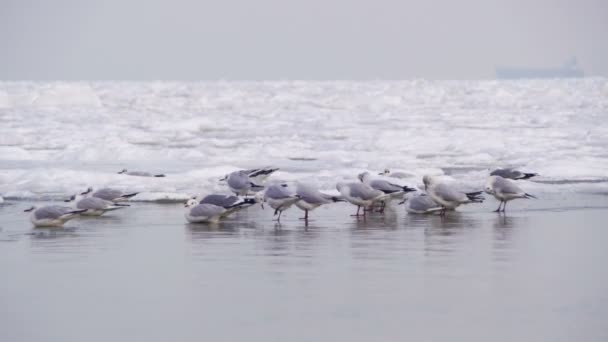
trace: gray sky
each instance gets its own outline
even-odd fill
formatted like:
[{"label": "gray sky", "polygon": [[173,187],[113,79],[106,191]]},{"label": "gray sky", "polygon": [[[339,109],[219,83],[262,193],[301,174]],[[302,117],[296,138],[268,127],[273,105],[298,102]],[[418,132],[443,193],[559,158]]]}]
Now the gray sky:
[{"label": "gray sky", "polygon": [[608,75],[608,0],[462,0],[458,1],[388,0],[218,0],[214,1],[158,0],[0,0],[0,79],[184,79],[407,79],[411,78],[452,79],[493,78],[496,65],[537,66],[560,66],[571,56],[576,56],[587,75]]}]

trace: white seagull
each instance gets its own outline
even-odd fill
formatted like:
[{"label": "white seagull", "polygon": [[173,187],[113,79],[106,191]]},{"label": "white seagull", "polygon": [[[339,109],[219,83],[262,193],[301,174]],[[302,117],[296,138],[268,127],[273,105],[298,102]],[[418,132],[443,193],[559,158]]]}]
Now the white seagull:
[{"label": "white seagull", "polygon": [[80,215],[91,216],[100,216],[106,212],[124,208],[130,206],[127,204],[121,204],[106,200],[96,197],[84,197],[81,195],[74,195],[64,202],[76,202],[76,210],[85,210]]},{"label": "white seagull", "polygon": [[165,175],[163,174],[153,174],[149,172],[141,171],[129,171],[126,169],[124,169],[117,173],[131,176],[148,177],[165,177]]},{"label": "white seagull", "polygon": [[294,203],[300,209],[305,211],[305,216],[301,219],[308,220],[308,213],[321,205],[331,203],[345,201],[338,197],[325,194],[321,192],[315,187],[311,185],[302,183],[298,183],[296,187],[296,194],[300,196],[299,200]]},{"label": "white seagull", "polygon": [[539,174],[533,173],[526,173],[510,168],[507,168],[503,169],[497,169],[491,172],[489,176],[499,176],[506,179],[520,180],[524,179],[528,179],[536,176]]},{"label": "white seagull", "polygon": [[490,176],[487,181],[485,187],[485,192],[494,196],[498,200],[500,201],[499,207],[494,212],[501,212],[501,206],[504,204],[502,211],[505,212],[507,202],[514,199],[521,198],[529,199],[530,198],[537,198],[532,195],[525,192],[520,188],[512,181],[504,178],[500,176]]},{"label": "white seagull", "polygon": [[345,200],[357,206],[357,212],[354,216],[359,216],[360,207],[364,207],[363,217],[366,217],[365,209],[371,206],[375,203],[385,200],[390,197],[390,194],[386,194],[379,190],[374,189],[367,185],[359,182],[338,182],[336,188],[341,194]]},{"label": "white seagull", "polygon": [[227,211],[225,208],[215,205],[206,203],[201,205],[196,199],[189,199],[185,205],[186,210],[185,217],[189,223],[217,223]]},{"label": "white seagull", "polygon": [[34,226],[39,227],[60,227],[64,225],[64,223],[78,216],[86,210],[76,210],[70,207],[52,205],[38,208],[34,206],[28,209],[24,210],[24,212],[32,212],[30,219]]},{"label": "white seagull", "polygon": [[248,175],[245,171],[236,171],[229,174],[226,179],[228,185],[231,191],[237,195],[246,196],[252,192],[254,193],[260,191],[265,188],[252,182]]},{"label": "white seagull", "polygon": [[[263,195],[263,200],[271,206],[275,210],[274,214],[275,216],[278,214],[277,222],[280,222],[280,219],[282,212],[288,209],[300,199],[300,196],[295,193],[289,188],[287,184],[273,184],[266,188]],[[261,193],[256,196],[260,197]]]},{"label": "white seagull", "polygon": [[474,203],[479,203],[483,202],[483,197],[480,197],[482,191],[465,193],[456,189],[449,184],[441,182],[437,177],[426,175],[423,178],[423,182],[427,193],[434,201],[441,205],[444,209],[440,214],[445,215],[446,210],[452,210],[461,205],[461,204]]}]

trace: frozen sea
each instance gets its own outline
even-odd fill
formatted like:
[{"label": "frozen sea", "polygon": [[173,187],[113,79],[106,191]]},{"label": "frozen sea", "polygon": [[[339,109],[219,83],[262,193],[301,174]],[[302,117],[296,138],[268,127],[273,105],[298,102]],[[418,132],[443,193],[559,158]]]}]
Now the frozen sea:
[{"label": "frozen sea", "polygon": [[[608,273],[602,262],[608,258],[608,87],[607,78],[563,80],[481,81],[191,82],[0,82],[0,215],[0,341],[279,341],[343,340],[358,341],[439,341],[608,341]],[[309,225],[297,219],[302,214],[295,208],[285,212],[280,227],[272,221],[272,212],[255,206],[216,226],[186,224],[181,203],[190,196],[227,190],[218,178],[235,169],[268,166],[281,167],[270,181],[305,181],[331,192],[338,180],[354,180],[357,172],[388,169],[412,173],[406,184],[419,185],[423,174],[445,175],[465,189],[480,189],[491,168],[510,166],[540,175],[519,185],[540,199],[510,202],[506,216],[491,212],[499,204],[490,197],[484,204],[467,206],[445,217],[407,215],[401,206],[361,221],[349,216],[355,209],[344,202],[312,211]],[[34,229],[22,210],[34,204],[56,203],[89,187],[109,186],[137,192],[131,207],[97,218],[74,219],[63,229]],[[123,168],[167,174],[165,178],[134,177],[116,174]]]},{"label": "frozen sea", "polygon": [[[472,186],[480,186],[491,168],[509,166],[540,173],[544,181],[564,186],[534,186],[535,192],[560,190],[607,193],[608,187],[608,80],[594,79],[509,81],[230,82],[173,83],[169,82],[38,83],[24,82],[0,82],[0,194],[9,199],[58,199],[69,193],[91,186],[97,187],[107,185],[142,192],[135,200],[153,200],[184,196],[196,192],[218,191],[224,189],[216,180],[233,169],[272,165],[282,168],[276,177],[281,180],[305,180],[331,190],[337,180],[351,178],[360,171],[404,170],[421,176],[425,173],[447,173]],[[170,177],[154,180],[116,175],[123,168],[165,173]]]}]

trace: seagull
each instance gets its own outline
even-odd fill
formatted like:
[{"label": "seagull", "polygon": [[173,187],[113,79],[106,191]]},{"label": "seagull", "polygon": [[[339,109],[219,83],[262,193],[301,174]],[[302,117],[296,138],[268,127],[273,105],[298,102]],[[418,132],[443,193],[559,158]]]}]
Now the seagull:
[{"label": "seagull", "polygon": [[186,211],[185,216],[188,222],[193,223],[217,223],[227,211],[225,208],[215,205],[207,203],[201,204],[195,199],[189,199],[185,204]]},{"label": "seagull", "polygon": [[30,219],[34,226],[39,227],[61,227],[65,222],[78,216],[87,210],[78,210],[68,207],[52,205],[38,208],[34,206],[28,209],[24,210],[24,212],[32,212]]},{"label": "seagull", "polygon": [[537,198],[532,195],[525,192],[515,184],[512,180],[506,179],[500,176],[490,176],[487,181],[485,187],[485,192],[494,196],[498,200],[500,201],[499,207],[494,212],[501,212],[501,206],[504,204],[502,211],[505,212],[507,202],[514,199],[521,198],[529,199],[530,198]]},{"label": "seagull", "polygon": [[253,169],[243,170],[249,177],[252,181],[260,183],[264,181],[267,178],[273,173],[279,170],[279,168],[268,167],[264,167],[264,168]]},{"label": "seagull", "polygon": [[148,177],[165,177],[165,175],[163,174],[153,174],[148,172],[142,171],[129,171],[126,169],[124,169],[117,173],[119,174],[123,174],[131,176]]},{"label": "seagull", "polygon": [[518,180],[527,179],[537,176],[539,174],[533,173],[524,173],[520,171],[509,168],[504,168],[506,169],[497,169],[491,172],[489,176],[499,176],[506,179]]},{"label": "seagull", "polygon": [[247,171],[236,171],[229,174],[226,179],[228,185],[231,191],[237,195],[245,196],[252,192],[257,192],[264,189],[264,187],[253,183],[246,172]]},{"label": "seagull", "polygon": [[[264,190],[263,200],[271,206],[275,210],[274,215],[280,214],[279,215],[276,221],[280,223],[280,219],[282,212],[288,209],[300,199],[299,195],[290,190],[287,184],[273,184]],[[261,193],[256,196],[261,196]]]},{"label": "seagull", "polygon": [[398,172],[400,171],[395,172],[391,172],[390,169],[387,168],[382,172],[377,175],[392,177],[394,178],[398,178],[402,179],[405,178],[414,177],[415,175],[405,172]]},{"label": "seagull", "polygon": [[[392,198],[402,198],[405,193],[415,191],[417,190],[407,186],[403,186],[395,184],[383,179],[373,179],[371,174],[368,172],[364,172],[358,175],[358,177],[361,182],[369,186],[374,189],[381,191],[386,194],[391,194],[388,198],[389,200]],[[383,201],[381,211],[383,211],[387,201]]]},{"label": "seagull", "polygon": [[130,206],[127,204],[118,204],[111,201],[106,200],[96,197],[85,197],[74,195],[69,198],[64,202],[76,202],[76,209],[85,211],[81,213],[81,215],[92,216],[100,216],[106,212],[124,208]]},{"label": "seagull", "polygon": [[420,194],[404,201],[406,204],[405,209],[408,213],[415,214],[428,214],[441,211],[443,210],[443,207],[435,202],[431,197],[425,194]]},{"label": "seagull", "polygon": [[91,197],[95,197],[114,202],[115,203],[128,201],[132,197],[138,194],[137,192],[133,193],[125,193],[119,190],[110,188],[103,188],[93,192],[93,189],[90,187],[84,192],[80,195],[87,196],[92,193]]},{"label": "seagull", "polygon": [[445,215],[446,210],[450,210],[454,209],[462,204],[470,203],[474,202],[479,203],[483,202],[483,197],[480,197],[482,191],[465,193],[455,189],[451,185],[440,182],[438,178],[430,175],[425,175],[423,178],[423,182],[428,195],[436,202],[442,206],[443,208],[440,215]]},{"label": "seagull", "polygon": [[363,217],[366,217],[365,209],[376,203],[387,199],[391,195],[378,190],[374,189],[367,185],[359,182],[339,182],[336,187],[346,201],[357,206],[357,212],[354,216],[359,216],[360,207],[364,207]]},{"label": "seagull", "polygon": [[[273,173],[280,169],[278,168],[269,167],[265,167],[263,168],[240,170],[238,171],[241,171],[249,177],[253,182],[260,183],[264,181],[267,178]],[[220,181],[224,181],[228,179],[230,175],[229,173],[228,175],[227,175],[220,179]]]},{"label": "seagull", "polygon": [[313,210],[321,205],[336,202],[341,202],[345,201],[345,200],[335,196],[331,196],[327,194],[322,193],[315,187],[311,185],[302,183],[298,183],[296,187],[296,195],[300,196],[299,200],[294,203],[300,209],[305,211],[305,216],[301,219],[308,220],[308,212]]},{"label": "seagull", "polygon": [[227,216],[232,213],[243,209],[251,206],[257,203],[256,198],[240,198],[236,196],[232,195],[218,194],[211,194],[206,196],[201,200],[200,200],[199,204],[210,204],[222,207],[227,211],[221,216]]}]

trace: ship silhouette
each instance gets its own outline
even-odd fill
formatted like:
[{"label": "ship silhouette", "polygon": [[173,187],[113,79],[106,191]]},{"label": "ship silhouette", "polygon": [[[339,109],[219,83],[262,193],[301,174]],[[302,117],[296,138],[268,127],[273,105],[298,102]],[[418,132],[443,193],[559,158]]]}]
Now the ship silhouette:
[{"label": "ship silhouette", "polygon": [[573,57],[565,63],[561,67],[545,68],[519,67],[496,67],[496,77],[500,79],[520,79],[549,78],[580,78],[584,77],[584,71],[578,66],[576,57]]}]

